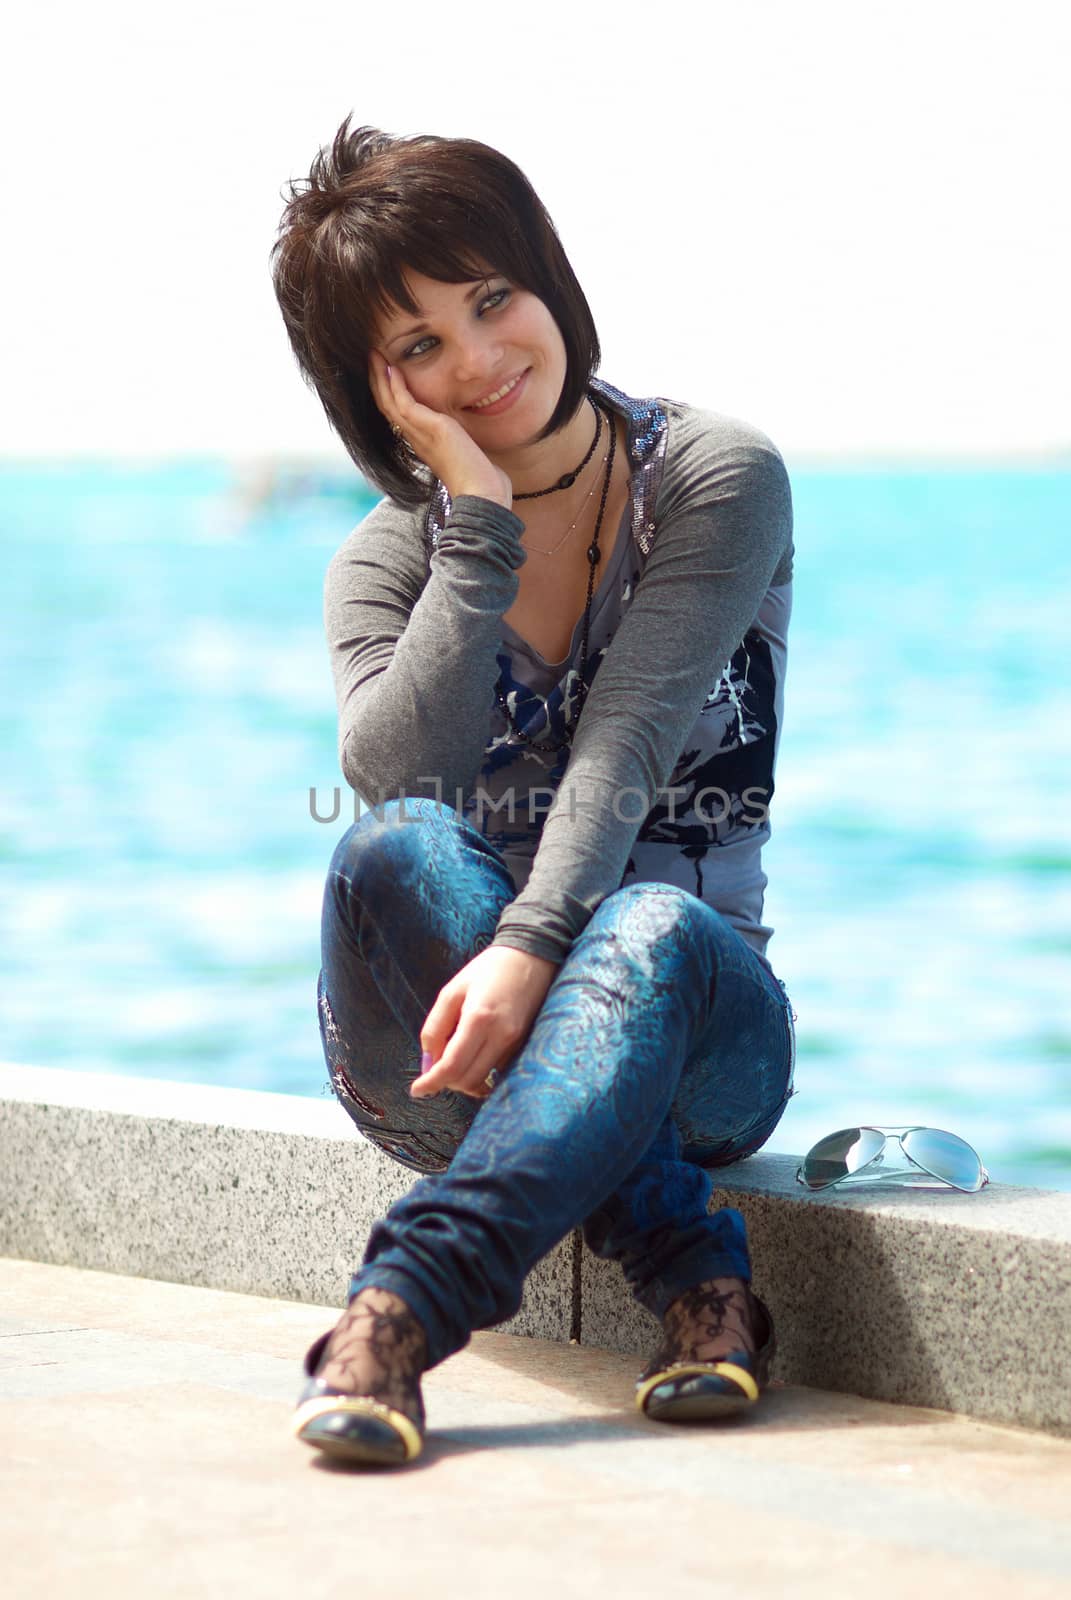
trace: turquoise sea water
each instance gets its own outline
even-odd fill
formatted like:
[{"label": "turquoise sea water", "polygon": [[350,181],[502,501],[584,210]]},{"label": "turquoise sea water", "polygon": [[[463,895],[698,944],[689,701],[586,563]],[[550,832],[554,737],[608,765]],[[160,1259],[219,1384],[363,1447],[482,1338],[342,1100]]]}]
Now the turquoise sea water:
[{"label": "turquoise sea water", "polygon": [[[322,1095],[327,1090],[315,1010],[321,886],[334,843],[352,818],[352,797],[337,771],[333,693],[320,623],[325,563],[370,501],[353,480],[282,471],[253,477],[221,462],[159,467],[46,465],[0,467],[0,517],[5,553],[0,847],[3,866],[1,1060]],[[794,470],[797,557],[786,710],[766,867],[770,955],[798,1010],[798,1091],[769,1148],[798,1152],[823,1133],[858,1120],[947,1126],[975,1143],[995,1179],[1071,1190],[1071,765],[1067,606],[1071,587],[1071,470],[959,470]],[[326,816],[341,785],[343,814],[331,825],[311,819],[309,788]]]}]

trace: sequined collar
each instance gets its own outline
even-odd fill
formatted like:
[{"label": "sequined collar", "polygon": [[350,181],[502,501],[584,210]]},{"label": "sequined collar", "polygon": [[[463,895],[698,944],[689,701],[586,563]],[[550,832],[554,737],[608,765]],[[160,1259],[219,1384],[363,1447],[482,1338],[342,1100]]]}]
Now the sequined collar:
[{"label": "sequined collar", "polygon": [[[609,408],[625,419],[628,453],[631,466],[632,534],[644,557],[650,554],[656,527],[654,511],[664,463],[667,432],[667,416],[658,399],[639,399],[631,397],[602,379],[592,378],[588,386]],[[430,562],[451,509],[450,497],[441,481],[436,481],[425,516],[424,532],[425,552]]]}]

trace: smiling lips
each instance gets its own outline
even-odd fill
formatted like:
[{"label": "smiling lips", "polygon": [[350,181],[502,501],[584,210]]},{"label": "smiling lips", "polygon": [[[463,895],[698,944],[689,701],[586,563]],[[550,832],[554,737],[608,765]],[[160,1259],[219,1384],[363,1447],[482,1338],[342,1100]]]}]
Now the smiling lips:
[{"label": "smiling lips", "polygon": [[465,409],[484,413],[497,414],[510,406],[527,376],[526,370],[479,401],[468,405]]}]

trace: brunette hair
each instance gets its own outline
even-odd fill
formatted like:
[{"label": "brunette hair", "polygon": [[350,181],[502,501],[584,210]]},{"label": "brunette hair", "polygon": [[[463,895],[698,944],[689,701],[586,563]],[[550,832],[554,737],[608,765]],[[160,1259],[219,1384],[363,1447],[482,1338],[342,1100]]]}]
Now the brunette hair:
[{"label": "brunette hair", "polygon": [[560,330],[568,357],[561,399],[541,436],[545,439],[574,414],[600,361],[600,348],[591,312],[551,219],[526,177],[507,157],[479,141],[423,135],[396,137],[366,125],[350,131],[348,115],[329,146],[320,149],[307,180],[291,181],[283,192],[286,205],[271,255],[274,288],[302,375],[317,394],[351,458],[370,481],[402,505],[415,506],[427,499],[430,478],[398,440],[375,404],[368,382],[368,362],[378,320],[391,303],[413,315],[418,311],[403,277],[407,268],[449,284],[500,274],[544,301]]}]

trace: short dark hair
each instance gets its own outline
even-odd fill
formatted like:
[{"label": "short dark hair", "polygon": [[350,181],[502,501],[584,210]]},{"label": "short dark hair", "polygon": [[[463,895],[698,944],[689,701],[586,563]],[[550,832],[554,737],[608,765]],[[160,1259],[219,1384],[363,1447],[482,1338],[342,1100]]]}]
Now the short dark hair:
[{"label": "short dark hair", "polygon": [[374,485],[400,504],[415,506],[428,498],[429,476],[399,442],[375,404],[368,382],[368,361],[379,319],[391,303],[413,315],[417,310],[404,279],[406,268],[446,283],[466,282],[494,272],[539,297],[551,312],[564,341],[568,366],[560,400],[541,437],[548,437],[574,414],[600,361],[600,347],[590,309],[548,213],[520,168],[498,151],[476,140],[422,135],[396,137],[366,125],[351,131],[346,117],[329,147],[320,148],[307,180],[291,181],[283,192],[286,205],[271,255],[274,286],[292,348],[306,382],[314,388],[351,458]]}]

